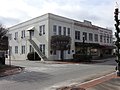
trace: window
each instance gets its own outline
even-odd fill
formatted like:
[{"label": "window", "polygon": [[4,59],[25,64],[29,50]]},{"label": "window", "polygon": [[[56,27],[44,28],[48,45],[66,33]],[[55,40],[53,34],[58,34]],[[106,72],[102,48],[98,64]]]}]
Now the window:
[{"label": "window", "polygon": [[63,35],[66,35],[66,27],[63,27]]},{"label": "window", "polygon": [[45,34],[45,25],[43,25],[43,34]]},{"label": "window", "polygon": [[40,50],[42,53],[42,45],[40,43]]},{"label": "window", "polygon": [[21,32],[21,38],[25,38],[25,30],[24,30],[22,31]]},{"label": "window", "polygon": [[110,35],[110,43],[112,43],[112,35]]},{"label": "window", "polygon": [[68,51],[68,54],[70,54],[70,48]]},{"label": "window", "polygon": [[75,31],[75,39],[80,40],[80,31]]},{"label": "window", "polygon": [[100,42],[104,41],[103,40],[103,37],[101,33],[100,38]]},{"label": "window", "polygon": [[45,44],[40,44],[40,50],[45,56]]},{"label": "window", "polygon": [[45,44],[43,44],[43,53],[45,56]]},{"label": "window", "polygon": [[98,42],[98,34],[94,34],[94,36],[95,42]]},{"label": "window", "polygon": [[32,45],[30,45],[30,50],[28,51],[33,52],[34,52],[34,47],[33,49]]},{"label": "window", "polygon": [[21,53],[24,54],[25,54],[25,45],[23,45],[21,51],[22,49]]},{"label": "window", "polygon": [[89,33],[89,41],[93,41],[93,34],[91,33]]},{"label": "window", "polygon": [[55,25],[53,25],[53,34],[56,35],[57,35],[57,26]]},{"label": "window", "polygon": [[106,43],[106,34],[104,34],[104,43]]},{"label": "window", "polygon": [[109,43],[109,34],[107,34],[107,43]]},{"label": "window", "polygon": [[8,38],[10,39],[8,40],[12,40],[12,34],[9,34]]},{"label": "window", "polygon": [[87,40],[87,34],[88,33],[84,32],[83,33],[84,40],[88,41]]},{"label": "window", "polygon": [[15,41],[18,37],[18,32],[15,32],[15,39],[14,37]]},{"label": "window", "polygon": [[45,34],[45,25],[41,25],[40,27],[39,25],[39,35],[42,36],[40,35]]},{"label": "window", "polygon": [[39,29],[39,34],[41,37],[42,33],[42,26],[40,26]]},{"label": "window", "polygon": [[9,46],[9,54],[11,57],[12,51],[12,46]]},{"label": "window", "polygon": [[61,35],[61,26],[58,27],[58,32],[59,34],[57,35]]},{"label": "window", "polygon": [[56,50],[54,50],[53,53],[53,55],[56,55]]},{"label": "window", "polygon": [[68,28],[68,36],[70,36],[70,28]]},{"label": "window", "polygon": [[18,46],[15,46],[15,54],[18,54]]}]

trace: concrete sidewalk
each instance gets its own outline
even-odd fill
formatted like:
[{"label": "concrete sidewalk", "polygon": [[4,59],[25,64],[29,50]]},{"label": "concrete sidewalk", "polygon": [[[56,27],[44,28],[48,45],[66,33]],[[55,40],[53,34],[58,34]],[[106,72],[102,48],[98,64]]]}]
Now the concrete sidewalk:
[{"label": "concrete sidewalk", "polygon": [[120,77],[119,77],[115,76],[117,77],[111,78],[111,79],[104,82],[98,84],[87,89],[88,90],[120,90]]},{"label": "concrete sidewalk", "polygon": [[56,90],[120,90],[120,77],[117,77],[116,73],[115,72],[110,74],[94,79],[86,82],[81,83],[81,84],[69,86],[59,88]]},{"label": "concrete sidewalk", "polygon": [[87,82],[83,83],[77,87],[83,88],[87,90],[120,90],[120,77],[117,76],[115,72],[101,77],[99,78],[94,79]]}]

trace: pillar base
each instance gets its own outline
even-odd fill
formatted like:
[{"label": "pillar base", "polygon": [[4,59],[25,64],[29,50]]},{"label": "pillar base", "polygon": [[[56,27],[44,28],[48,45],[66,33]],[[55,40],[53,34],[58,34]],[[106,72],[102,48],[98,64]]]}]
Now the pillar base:
[{"label": "pillar base", "polygon": [[117,71],[117,76],[120,76],[120,71]]}]

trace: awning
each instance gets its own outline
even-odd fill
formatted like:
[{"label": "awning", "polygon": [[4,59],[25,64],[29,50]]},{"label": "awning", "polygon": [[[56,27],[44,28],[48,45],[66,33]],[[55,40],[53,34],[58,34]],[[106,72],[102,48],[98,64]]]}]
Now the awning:
[{"label": "awning", "polygon": [[98,47],[101,46],[97,43],[84,43],[84,44],[81,42],[75,42],[75,46],[86,47]]},{"label": "awning", "polygon": [[35,27],[33,26],[31,27],[30,27],[27,29],[25,30],[30,31],[34,31]]},{"label": "awning", "polygon": [[103,45],[100,45],[100,48],[105,49],[115,49],[117,47],[113,46]]},{"label": "awning", "polygon": [[75,42],[75,46],[78,47],[91,47],[95,48],[108,49],[114,49],[117,48],[113,45],[111,46],[105,45],[101,45],[97,43],[84,43],[84,44],[81,42]]}]

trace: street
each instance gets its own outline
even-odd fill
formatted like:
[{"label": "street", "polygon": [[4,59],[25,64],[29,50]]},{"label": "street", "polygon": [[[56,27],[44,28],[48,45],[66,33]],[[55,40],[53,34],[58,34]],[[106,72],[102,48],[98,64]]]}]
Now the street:
[{"label": "street", "polygon": [[107,61],[102,63],[86,64],[66,64],[56,64],[42,63],[38,61],[12,61],[12,65],[16,65],[20,66],[25,67],[25,69],[22,73],[10,76],[0,78],[0,90],[53,90],[58,87],[73,84],[80,83],[85,81],[89,79],[91,79],[97,76],[102,75],[109,73],[113,71],[115,71],[115,64],[116,66],[115,58],[107,59],[106,59]]}]

